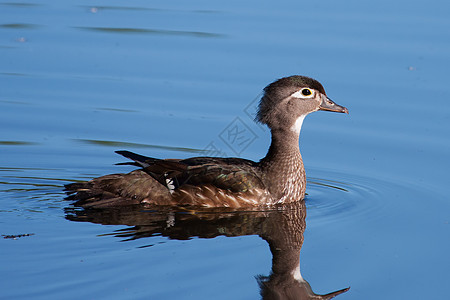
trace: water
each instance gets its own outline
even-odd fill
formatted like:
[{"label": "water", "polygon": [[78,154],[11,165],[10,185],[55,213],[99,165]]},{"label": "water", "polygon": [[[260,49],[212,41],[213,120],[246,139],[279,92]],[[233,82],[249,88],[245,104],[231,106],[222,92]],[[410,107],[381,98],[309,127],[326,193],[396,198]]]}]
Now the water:
[{"label": "water", "polygon": [[[63,299],[88,298],[135,299],[260,299],[257,276],[270,276],[273,256],[258,224],[291,215],[287,211],[217,214],[197,229],[186,217],[186,212],[110,212],[103,218],[84,216],[64,199],[62,184],[133,169],[113,164],[124,161],[112,151],[124,149],[156,157],[187,157],[215,151],[218,155],[237,156],[258,160],[268,150],[269,132],[251,121],[255,103],[263,87],[274,79],[295,73],[320,79],[332,100],[349,108],[350,116],[320,112],[307,116],[301,133],[301,149],[308,176],[306,208],[293,208],[307,219],[288,234],[302,241],[300,258],[301,274],[317,295],[352,287],[336,299],[422,299],[445,298],[448,270],[450,201],[447,195],[450,144],[449,137],[450,119],[448,73],[450,62],[449,3],[442,1],[396,1],[370,3],[325,1],[316,4],[286,1],[276,3],[199,1],[160,3],[147,1],[55,3],[50,1],[0,2],[0,232],[4,238],[0,240],[0,299]],[[229,124],[245,125],[248,143],[238,146],[225,138]],[[164,224],[175,220],[177,232],[165,232]]]}]

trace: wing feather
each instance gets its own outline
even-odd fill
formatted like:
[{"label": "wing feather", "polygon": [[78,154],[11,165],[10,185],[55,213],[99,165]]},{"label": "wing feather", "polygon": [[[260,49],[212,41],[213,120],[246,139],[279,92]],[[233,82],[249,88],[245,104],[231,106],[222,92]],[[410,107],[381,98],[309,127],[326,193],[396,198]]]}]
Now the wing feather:
[{"label": "wing feather", "polygon": [[261,189],[265,189],[259,170],[253,161],[236,158],[228,158],[196,157],[183,160],[175,159],[157,159],[140,155],[127,151],[117,151],[117,153],[132,160],[151,176],[171,191],[187,184],[196,186],[209,185],[234,192],[246,192],[256,188]]}]

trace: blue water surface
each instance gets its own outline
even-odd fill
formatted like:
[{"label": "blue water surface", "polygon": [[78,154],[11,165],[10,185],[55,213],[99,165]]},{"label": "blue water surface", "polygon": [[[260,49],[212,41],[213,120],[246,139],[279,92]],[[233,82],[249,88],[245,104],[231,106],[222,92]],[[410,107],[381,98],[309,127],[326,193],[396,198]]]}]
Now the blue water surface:
[{"label": "blue water surface", "polygon": [[[253,122],[254,109],[265,85],[278,78],[295,74],[311,76],[321,81],[331,99],[349,108],[350,115],[316,112],[305,119],[299,143],[307,171],[306,227],[300,260],[302,276],[317,294],[324,294],[350,286],[350,290],[336,299],[423,299],[446,298],[450,247],[450,200],[447,192],[450,163],[450,89],[448,71],[450,67],[450,3],[440,0],[423,1],[385,0],[370,3],[358,1],[187,1],[60,1],[0,2],[0,235],[0,299],[260,299],[257,275],[269,276],[273,260],[267,242],[251,231],[207,237],[198,235],[183,239],[156,234],[138,237],[135,224],[69,220],[71,203],[64,198],[63,184],[106,174],[131,171],[133,167],[113,165],[124,160],[113,152],[124,149],[160,158],[180,158],[213,153],[222,156],[237,156],[257,160],[265,155],[270,141],[269,130]],[[232,124],[244,125],[248,142],[238,146],[226,136]]]}]

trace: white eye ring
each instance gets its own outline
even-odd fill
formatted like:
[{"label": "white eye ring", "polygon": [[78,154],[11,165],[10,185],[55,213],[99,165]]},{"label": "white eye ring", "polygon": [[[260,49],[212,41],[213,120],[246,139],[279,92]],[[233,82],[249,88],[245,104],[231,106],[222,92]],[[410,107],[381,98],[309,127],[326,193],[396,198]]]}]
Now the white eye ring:
[{"label": "white eye ring", "polygon": [[[304,99],[313,98],[315,95],[315,91],[312,89],[308,88],[304,88],[292,94],[291,96],[295,98],[299,98]],[[308,93],[309,91],[309,95]]]}]

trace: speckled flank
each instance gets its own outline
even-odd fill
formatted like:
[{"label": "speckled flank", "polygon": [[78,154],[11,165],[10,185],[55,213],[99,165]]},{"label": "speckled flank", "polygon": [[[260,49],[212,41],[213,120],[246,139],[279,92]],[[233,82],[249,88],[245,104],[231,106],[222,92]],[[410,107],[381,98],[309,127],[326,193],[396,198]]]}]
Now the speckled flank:
[{"label": "speckled flank", "polygon": [[260,205],[265,205],[266,203],[270,203],[270,196],[265,189],[253,189],[247,192],[240,192],[234,193],[230,191],[218,188],[211,185],[204,185],[202,186],[184,186],[178,189],[173,196],[173,201],[174,205],[188,205],[210,207],[215,207],[220,206],[233,208],[257,206]]}]

